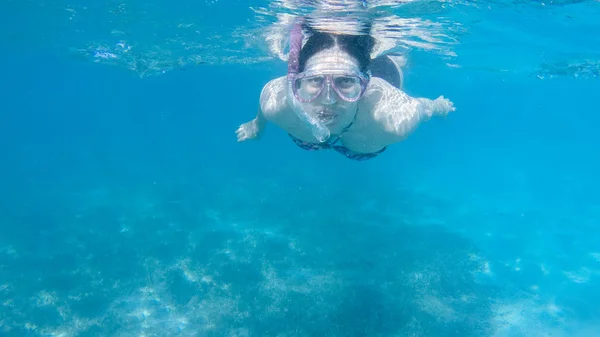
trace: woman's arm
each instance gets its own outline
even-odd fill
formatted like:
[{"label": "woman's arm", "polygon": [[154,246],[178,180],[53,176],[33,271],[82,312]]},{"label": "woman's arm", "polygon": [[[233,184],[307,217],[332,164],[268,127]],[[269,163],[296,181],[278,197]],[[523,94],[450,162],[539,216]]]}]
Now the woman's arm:
[{"label": "woman's arm", "polygon": [[383,80],[378,78],[373,78],[374,83],[372,91],[369,96],[373,117],[377,124],[383,128],[383,132],[377,137],[381,137],[380,142],[387,144],[391,144],[401,141],[411,134],[418,127],[420,123],[427,120],[433,116],[444,116],[455,109],[452,102],[442,96],[434,100],[423,98],[414,98]]},{"label": "woman's arm", "polygon": [[258,111],[254,119],[239,126],[236,132],[238,142],[253,139],[258,139],[262,136],[267,125],[267,122],[278,115],[285,107],[285,99],[282,99],[282,95],[285,95],[285,77],[272,80],[265,85],[262,90],[260,96],[260,102]]}]

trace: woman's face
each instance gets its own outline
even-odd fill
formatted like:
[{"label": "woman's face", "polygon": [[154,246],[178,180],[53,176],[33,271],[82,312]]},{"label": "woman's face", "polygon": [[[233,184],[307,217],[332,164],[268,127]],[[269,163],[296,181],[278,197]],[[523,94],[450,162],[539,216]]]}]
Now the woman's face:
[{"label": "woman's face", "polygon": [[296,91],[298,96],[310,102],[301,104],[303,109],[308,113],[317,116],[322,123],[326,125],[333,131],[339,127],[343,128],[353,120],[357,109],[357,101],[351,102],[357,99],[361,93],[360,70],[358,61],[352,56],[336,47],[317,53],[308,59],[302,73],[302,77],[296,81]]}]

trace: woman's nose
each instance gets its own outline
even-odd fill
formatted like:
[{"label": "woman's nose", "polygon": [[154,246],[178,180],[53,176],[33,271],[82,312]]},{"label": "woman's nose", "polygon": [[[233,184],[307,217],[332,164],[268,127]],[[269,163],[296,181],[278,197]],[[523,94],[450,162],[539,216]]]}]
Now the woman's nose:
[{"label": "woman's nose", "polygon": [[337,103],[337,93],[334,91],[329,83],[327,83],[324,89],[323,97],[322,102],[324,104],[331,105]]}]

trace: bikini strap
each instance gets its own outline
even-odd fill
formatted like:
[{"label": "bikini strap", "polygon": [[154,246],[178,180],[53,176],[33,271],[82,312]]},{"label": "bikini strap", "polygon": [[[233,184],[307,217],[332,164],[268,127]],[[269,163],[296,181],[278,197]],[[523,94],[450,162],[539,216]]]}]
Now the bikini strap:
[{"label": "bikini strap", "polygon": [[350,129],[351,125],[352,126],[356,120],[358,113],[358,107],[357,110],[355,114],[355,115],[350,123],[345,127],[344,128],[340,134],[340,136],[345,132]]},{"label": "bikini strap", "polygon": [[330,142],[331,145],[335,145],[342,137],[343,134],[350,129],[350,128],[354,123],[356,119],[357,113],[356,113],[352,121],[338,134],[337,133],[337,137],[334,141]]}]

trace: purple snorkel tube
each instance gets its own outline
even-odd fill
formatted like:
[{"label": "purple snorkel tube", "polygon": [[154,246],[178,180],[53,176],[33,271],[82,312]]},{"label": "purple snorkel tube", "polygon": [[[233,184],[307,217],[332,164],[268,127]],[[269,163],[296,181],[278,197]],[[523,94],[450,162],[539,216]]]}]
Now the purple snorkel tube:
[{"label": "purple snorkel tube", "polygon": [[297,19],[292,28],[290,32],[290,47],[288,59],[288,80],[292,74],[293,75],[297,74],[299,70],[299,54],[302,47],[302,42],[303,38],[302,33],[302,29],[303,19]]},{"label": "purple snorkel tube", "polygon": [[302,31],[302,26],[304,21],[302,18],[298,18],[291,29],[290,36],[290,48],[288,58],[288,72],[287,76],[288,86],[288,90],[287,97],[291,107],[299,118],[304,122],[309,125],[314,136],[321,142],[325,142],[330,136],[330,131],[326,126],[322,124],[316,116],[309,115],[300,105],[293,93],[293,88],[296,77],[299,71],[299,56],[302,45],[303,36]]}]

